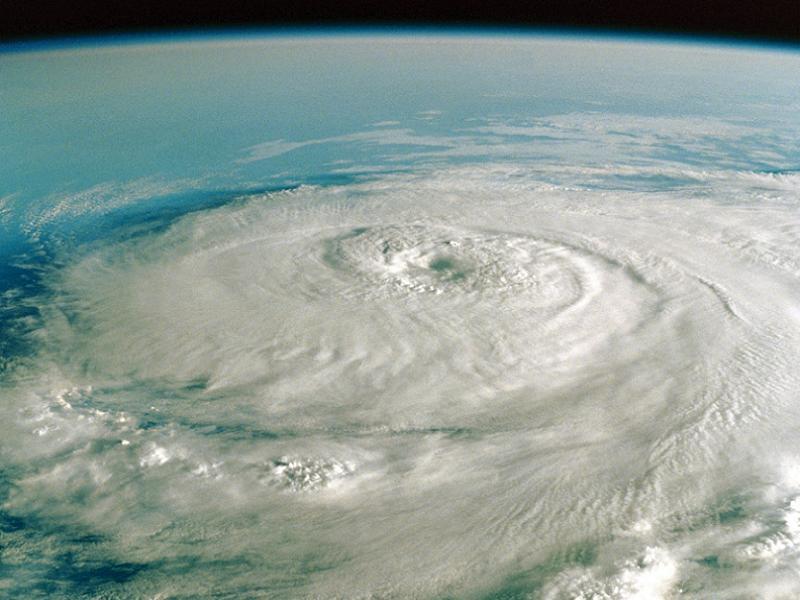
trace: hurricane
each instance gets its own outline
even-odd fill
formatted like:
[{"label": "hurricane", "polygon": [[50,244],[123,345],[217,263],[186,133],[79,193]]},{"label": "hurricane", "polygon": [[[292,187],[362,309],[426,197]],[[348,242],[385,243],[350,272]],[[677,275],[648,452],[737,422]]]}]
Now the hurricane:
[{"label": "hurricane", "polygon": [[[235,159],[242,169],[265,169],[269,161],[330,147],[341,153],[387,152],[375,169],[336,158],[326,164],[329,181],[293,176],[278,185],[135,182],[24,202],[14,195],[4,200],[5,228],[22,223],[4,294],[2,385],[0,409],[2,530],[0,590],[19,597],[522,598],[563,599],[788,598],[800,593],[800,372],[800,175],[790,168],[796,148],[759,140],[758,121],[654,115],[620,117],[588,111],[522,120],[496,117],[425,135],[392,120],[352,134],[250,144]],[[752,143],[781,168],[768,169],[751,155],[718,157]],[[422,128],[443,118],[434,110],[412,114]],[[671,144],[692,156],[664,156]],[[257,52],[282,52],[279,41]]]}]

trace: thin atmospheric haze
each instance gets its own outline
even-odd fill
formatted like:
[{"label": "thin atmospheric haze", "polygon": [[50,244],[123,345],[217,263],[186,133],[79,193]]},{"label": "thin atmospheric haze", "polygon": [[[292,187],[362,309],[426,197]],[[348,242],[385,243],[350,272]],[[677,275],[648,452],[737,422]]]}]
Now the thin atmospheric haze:
[{"label": "thin atmospheric haze", "polygon": [[0,46],[0,596],[11,598],[288,598],[548,599],[798,598],[800,587],[800,52],[790,48],[642,37],[297,31],[286,33],[92,39]]}]

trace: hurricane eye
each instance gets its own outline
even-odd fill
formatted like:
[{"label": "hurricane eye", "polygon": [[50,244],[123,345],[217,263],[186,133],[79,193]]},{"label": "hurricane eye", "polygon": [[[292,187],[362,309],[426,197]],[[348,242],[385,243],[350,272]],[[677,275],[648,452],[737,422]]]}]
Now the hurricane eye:
[{"label": "hurricane eye", "polygon": [[450,272],[454,271],[456,269],[456,265],[455,261],[449,258],[442,257],[433,259],[429,264],[429,268],[434,271],[441,273]]}]

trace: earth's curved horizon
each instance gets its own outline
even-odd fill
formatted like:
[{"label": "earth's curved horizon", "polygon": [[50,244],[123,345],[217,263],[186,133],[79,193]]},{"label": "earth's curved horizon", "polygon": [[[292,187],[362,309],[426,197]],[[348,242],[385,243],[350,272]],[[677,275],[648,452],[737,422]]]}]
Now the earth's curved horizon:
[{"label": "earth's curved horizon", "polygon": [[396,35],[378,31],[188,33],[172,40],[144,36],[0,45],[0,492],[0,595],[11,597],[206,598],[794,598],[800,594],[800,307],[800,51],[726,41],[466,30]]}]

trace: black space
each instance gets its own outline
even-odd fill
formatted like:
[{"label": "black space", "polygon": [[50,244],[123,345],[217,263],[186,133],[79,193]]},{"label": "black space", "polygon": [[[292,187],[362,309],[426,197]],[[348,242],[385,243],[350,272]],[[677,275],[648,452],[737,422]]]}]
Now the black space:
[{"label": "black space", "polygon": [[586,28],[620,31],[744,38],[800,43],[800,0],[573,0],[462,0],[458,1],[390,0],[273,0],[229,2],[150,0],[87,1],[0,0],[0,40],[10,40],[107,33],[225,27],[369,25],[445,25]]}]

